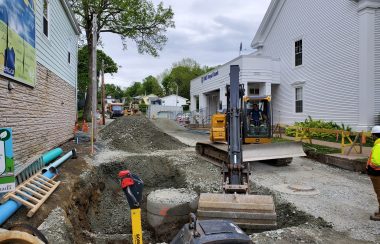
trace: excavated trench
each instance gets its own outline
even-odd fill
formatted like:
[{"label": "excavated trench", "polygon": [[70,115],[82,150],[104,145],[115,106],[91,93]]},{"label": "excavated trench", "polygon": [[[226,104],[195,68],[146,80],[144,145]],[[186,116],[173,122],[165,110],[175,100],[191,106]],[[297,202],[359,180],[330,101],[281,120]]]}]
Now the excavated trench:
[{"label": "excavated trench", "polygon": [[[93,170],[82,175],[80,182],[77,183],[72,201],[72,207],[67,211],[70,220],[74,227],[75,233],[75,240],[79,243],[89,242],[94,243],[131,243],[131,233],[130,210],[126,199],[120,187],[117,179],[117,175],[119,171],[127,169],[142,177],[144,181],[144,195],[142,209],[142,223],[144,232],[143,236],[145,243],[169,242],[172,237],[179,230],[180,226],[171,230],[163,235],[157,236],[154,233],[149,227],[147,222],[146,201],[147,195],[154,190],[165,188],[191,188],[199,193],[200,187],[189,187],[186,180],[186,176],[180,165],[175,165],[170,158],[163,156],[132,156],[120,161],[103,164],[94,168]],[[298,226],[306,223],[320,227],[328,227],[327,223],[321,219],[317,219],[303,212],[297,210],[294,206],[279,199],[275,199],[276,205],[276,209],[278,216],[278,229],[294,226]],[[269,190],[262,188],[253,186],[252,190],[258,194],[272,194]],[[247,230],[248,234],[254,233]]]},{"label": "excavated trench", "polygon": [[[118,119],[102,130],[101,135],[109,149],[105,149],[94,159],[92,170],[82,173],[79,180],[75,186],[70,208],[66,209],[67,215],[73,227],[76,243],[131,243],[131,233],[130,210],[125,196],[120,186],[117,178],[119,171],[127,169],[140,176],[144,182],[144,194],[142,208],[143,239],[145,243],[169,242],[184,223],[170,229],[165,233],[157,237],[149,227],[147,221],[146,200],[149,193],[157,189],[170,188],[186,188],[198,192],[221,192],[221,178],[219,169],[199,157],[191,150],[177,140],[162,132],[143,116],[129,116],[131,117]],[[252,191],[258,194],[270,194],[275,196],[275,201],[278,217],[277,221],[279,229],[292,226],[298,226],[307,223],[318,228],[328,226],[326,222],[299,211],[292,205],[281,199],[267,189],[252,184]],[[247,230],[247,234],[253,233]]]}]

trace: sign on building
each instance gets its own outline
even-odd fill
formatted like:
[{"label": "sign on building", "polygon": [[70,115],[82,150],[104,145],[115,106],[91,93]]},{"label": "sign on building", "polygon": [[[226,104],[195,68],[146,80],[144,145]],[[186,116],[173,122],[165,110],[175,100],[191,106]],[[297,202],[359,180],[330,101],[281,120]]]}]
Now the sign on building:
[{"label": "sign on building", "polygon": [[31,86],[35,86],[36,72],[36,68],[35,31],[35,5],[34,0],[1,0],[0,3],[0,74]]},{"label": "sign on building", "polygon": [[14,163],[13,155],[12,138],[12,130],[9,128],[0,128],[0,193],[7,192],[11,191],[15,189]]}]

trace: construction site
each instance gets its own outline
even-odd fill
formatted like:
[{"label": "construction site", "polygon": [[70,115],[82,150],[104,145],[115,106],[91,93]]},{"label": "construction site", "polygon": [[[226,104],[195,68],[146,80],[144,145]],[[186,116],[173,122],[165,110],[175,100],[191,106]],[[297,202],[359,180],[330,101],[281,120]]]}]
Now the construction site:
[{"label": "construction site", "polygon": [[[110,120],[100,128],[95,142],[93,127],[89,132],[84,123],[81,131],[76,129],[74,139],[43,155],[41,159],[17,176],[18,184],[15,190],[6,194],[0,207],[0,219],[4,229],[0,236],[0,240],[27,243],[269,243],[376,243],[380,241],[380,229],[375,214],[369,217],[372,211],[376,211],[376,196],[371,190],[371,183],[363,168],[345,169],[341,162],[334,164],[317,157],[321,151],[302,143],[306,131],[297,143],[276,135],[270,115],[270,97],[244,97],[244,87],[238,80],[239,66],[231,65],[230,84],[226,87],[227,109],[213,115],[209,129],[181,125],[177,121],[166,119],[150,119],[141,113],[129,114]],[[357,148],[357,135],[349,151]],[[6,130],[0,133],[3,139],[9,138]],[[334,158],[340,158],[342,154],[329,154]],[[39,161],[45,165],[40,171]],[[354,161],[364,166],[365,161]],[[312,139],[309,134],[308,139],[311,145]],[[359,146],[363,152],[362,141]],[[255,113],[262,114],[255,118]]]},{"label": "construction site", "polygon": [[132,243],[205,244],[380,243],[380,71],[380,0],[344,0],[326,1],[279,0],[235,1],[115,0],[90,1],[84,0],[0,0],[0,243],[45,244],[87,243],[104,244]]},{"label": "construction site", "polygon": [[[28,208],[22,208],[4,224],[4,229],[25,222],[39,229],[50,243],[132,243],[130,207],[118,180],[118,173],[126,168],[143,179],[144,185],[141,214],[144,243],[169,243],[183,225],[188,222],[188,213],[184,212],[180,215],[175,214],[160,223],[159,227],[149,224],[149,209],[147,209],[147,198],[155,191],[157,200],[169,198],[172,205],[177,207],[184,201],[196,201],[200,193],[222,193],[220,168],[201,157],[195,152],[194,141],[208,141],[208,134],[186,128],[171,120],[164,119],[150,120],[143,116],[129,116],[116,119],[100,130],[100,138],[96,143],[97,153],[93,156],[89,155],[90,144],[88,136],[81,134],[76,145],[72,141],[62,146],[66,151],[76,147],[78,158],[69,160],[60,167],[58,179],[62,184],[32,218],[25,217]],[[332,167],[304,157],[294,159],[292,163],[286,166],[278,167],[258,162],[252,163],[252,173],[249,178],[249,191],[257,195],[268,195],[273,196],[276,214],[276,225],[267,230],[254,230],[244,229],[253,243],[368,243],[380,241],[378,223],[368,219],[370,206],[376,206],[375,194],[369,194],[370,182],[366,175]],[[191,210],[196,213],[197,205]]]}]

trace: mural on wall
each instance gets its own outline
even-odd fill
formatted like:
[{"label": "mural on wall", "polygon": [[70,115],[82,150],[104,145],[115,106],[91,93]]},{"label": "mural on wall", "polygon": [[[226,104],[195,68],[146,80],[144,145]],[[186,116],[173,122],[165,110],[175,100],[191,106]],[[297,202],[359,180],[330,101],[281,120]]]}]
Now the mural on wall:
[{"label": "mural on wall", "polygon": [[8,77],[31,86],[35,86],[36,72],[36,62],[35,39],[35,5],[34,0],[0,0],[0,74]]},{"label": "mural on wall", "polygon": [[0,193],[7,192],[11,191],[15,189],[14,163],[13,155],[12,134],[12,130],[9,128],[0,128]]}]

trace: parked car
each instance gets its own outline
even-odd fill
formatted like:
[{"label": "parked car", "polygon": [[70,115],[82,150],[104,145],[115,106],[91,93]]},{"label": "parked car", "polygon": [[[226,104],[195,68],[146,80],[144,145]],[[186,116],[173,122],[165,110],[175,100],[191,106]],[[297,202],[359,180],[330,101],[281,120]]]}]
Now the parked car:
[{"label": "parked car", "polygon": [[111,103],[109,104],[108,105],[108,113],[110,118],[112,119],[116,117],[120,117],[124,115],[123,103]]}]

